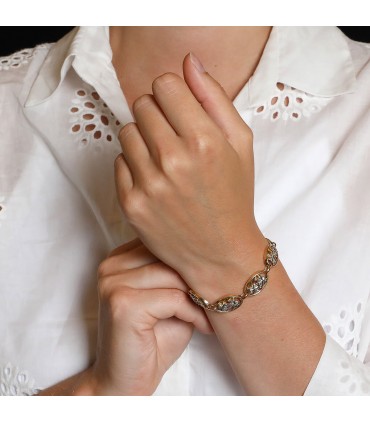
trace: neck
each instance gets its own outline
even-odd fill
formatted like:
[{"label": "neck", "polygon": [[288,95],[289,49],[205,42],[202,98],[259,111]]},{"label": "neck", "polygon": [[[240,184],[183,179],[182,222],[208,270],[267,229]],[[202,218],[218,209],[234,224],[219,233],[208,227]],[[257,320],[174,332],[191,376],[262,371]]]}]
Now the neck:
[{"label": "neck", "polygon": [[143,94],[152,92],[151,87],[152,81],[158,76],[167,72],[174,72],[183,77],[182,68],[182,62],[189,50],[196,54],[202,62],[205,68],[224,88],[232,101],[253,73],[257,66],[270,33],[272,27],[110,27],[110,42],[113,53],[113,64],[130,109],[134,100]]}]

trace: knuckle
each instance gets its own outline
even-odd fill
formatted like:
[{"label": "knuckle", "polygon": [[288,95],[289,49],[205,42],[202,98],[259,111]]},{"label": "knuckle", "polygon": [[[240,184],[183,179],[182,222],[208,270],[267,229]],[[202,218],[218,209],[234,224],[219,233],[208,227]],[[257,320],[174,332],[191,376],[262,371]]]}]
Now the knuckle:
[{"label": "knuckle", "polygon": [[174,73],[170,72],[167,72],[155,78],[152,84],[153,88],[166,86],[167,85],[171,85],[175,84],[179,82],[180,77]]},{"label": "knuckle", "polygon": [[150,94],[145,94],[143,95],[142,95],[135,100],[132,107],[134,112],[139,110],[139,109],[144,107],[144,108],[152,104],[153,102],[153,96]]},{"label": "knuckle", "polygon": [[120,320],[132,309],[135,304],[135,290],[131,288],[119,286],[115,288],[107,289],[104,296],[100,298],[105,302],[105,304],[108,308],[111,315],[114,320]]},{"label": "knuckle", "polygon": [[112,289],[112,277],[107,275],[105,275],[99,277],[97,286],[99,297],[102,299],[106,299]]},{"label": "knuckle", "polygon": [[108,293],[107,299],[109,303],[110,308],[113,310],[120,310],[125,309],[129,307],[129,304],[133,302],[132,299],[134,290],[130,288],[121,286],[114,289],[108,290],[109,295]]},{"label": "knuckle", "polygon": [[98,267],[97,272],[98,279],[102,278],[106,276],[110,273],[110,260],[106,259],[100,263]]},{"label": "knuckle", "polygon": [[186,294],[182,291],[178,289],[172,289],[171,292],[171,301],[177,305],[180,306],[182,306],[187,299],[187,298]]},{"label": "knuckle", "polygon": [[153,266],[154,263],[150,264],[148,264],[141,267],[140,270],[140,278],[144,281],[152,281],[158,276],[158,272],[155,266]]},{"label": "knuckle", "polygon": [[136,131],[136,123],[134,122],[130,122],[126,124],[125,124],[120,131],[119,135],[119,139],[121,140],[125,140],[133,131]]},{"label": "knuckle", "polygon": [[188,141],[190,147],[193,153],[194,153],[198,156],[208,156],[216,151],[216,140],[211,138],[211,136],[204,132],[194,133]]},{"label": "knuckle", "polygon": [[144,205],[144,199],[142,194],[136,193],[131,193],[128,195],[126,195],[122,202],[122,208],[125,214],[129,221],[133,222],[134,221],[140,216],[141,216],[145,208]]},{"label": "knuckle", "polygon": [[161,167],[163,171],[166,175],[172,175],[181,172],[186,171],[188,168],[190,163],[188,159],[182,155],[178,154],[173,154],[172,152],[166,154],[161,157]]},{"label": "knuckle", "polygon": [[144,187],[145,193],[148,197],[157,197],[163,195],[167,190],[167,185],[165,180],[161,176],[157,176],[152,178],[151,178]]}]

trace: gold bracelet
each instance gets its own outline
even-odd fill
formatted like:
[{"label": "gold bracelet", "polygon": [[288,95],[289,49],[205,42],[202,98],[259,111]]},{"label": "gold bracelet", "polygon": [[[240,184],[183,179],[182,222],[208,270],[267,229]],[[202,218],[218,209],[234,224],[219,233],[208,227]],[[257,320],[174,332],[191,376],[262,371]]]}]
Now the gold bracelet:
[{"label": "gold bracelet", "polygon": [[245,284],[241,295],[229,295],[221,298],[212,304],[211,304],[191,289],[187,292],[194,303],[207,310],[223,313],[235,310],[241,306],[245,298],[259,294],[266,285],[268,281],[268,274],[273,266],[277,265],[278,259],[278,252],[276,248],[276,243],[273,242],[266,238],[268,245],[265,252],[264,262],[265,266],[264,270],[255,273],[249,277]]}]

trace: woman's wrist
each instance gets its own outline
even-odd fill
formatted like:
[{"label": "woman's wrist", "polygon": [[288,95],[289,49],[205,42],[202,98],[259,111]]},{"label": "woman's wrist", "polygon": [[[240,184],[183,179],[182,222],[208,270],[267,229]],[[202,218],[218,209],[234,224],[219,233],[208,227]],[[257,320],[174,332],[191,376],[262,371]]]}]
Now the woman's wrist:
[{"label": "woman's wrist", "polygon": [[248,242],[245,242],[245,248],[238,246],[229,255],[230,259],[227,262],[218,264],[204,264],[204,266],[200,266],[189,268],[188,276],[183,277],[186,281],[191,289],[198,292],[210,302],[217,299],[226,294],[233,294],[238,295],[243,288],[245,282],[251,274],[264,269],[264,255],[267,244],[267,239],[260,233],[250,238]]}]

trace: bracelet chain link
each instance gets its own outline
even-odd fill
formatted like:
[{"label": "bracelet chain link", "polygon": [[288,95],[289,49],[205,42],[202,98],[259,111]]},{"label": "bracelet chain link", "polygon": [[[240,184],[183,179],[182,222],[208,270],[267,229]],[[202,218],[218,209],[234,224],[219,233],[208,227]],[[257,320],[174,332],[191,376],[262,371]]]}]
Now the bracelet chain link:
[{"label": "bracelet chain link", "polygon": [[268,242],[268,246],[266,247],[264,261],[265,266],[263,270],[258,271],[251,275],[245,283],[242,294],[238,295],[229,295],[221,298],[211,304],[190,288],[188,294],[195,304],[207,310],[223,313],[235,310],[241,306],[245,298],[259,294],[266,285],[268,281],[269,273],[272,267],[276,265],[278,261],[278,252],[276,248],[276,243],[273,242],[266,238]]}]

